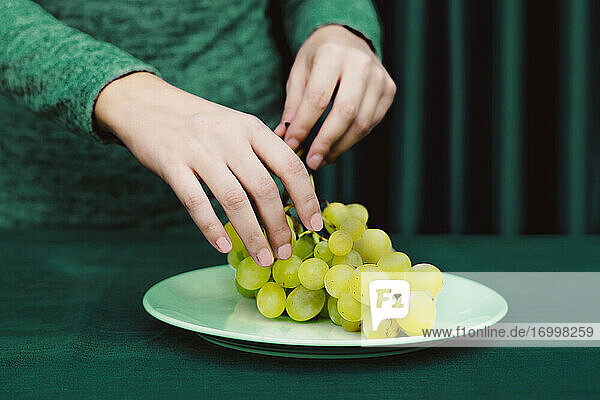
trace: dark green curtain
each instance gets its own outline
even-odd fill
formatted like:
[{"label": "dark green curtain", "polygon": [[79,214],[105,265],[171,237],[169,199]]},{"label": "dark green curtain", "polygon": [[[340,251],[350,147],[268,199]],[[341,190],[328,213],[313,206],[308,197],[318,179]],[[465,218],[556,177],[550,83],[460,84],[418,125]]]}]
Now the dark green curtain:
[{"label": "dark green curtain", "polygon": [[404,0],[400,1],[376,1],[385,31],[385,61],[398,85],[398,95],[390,113],[380,128],[334,165],[327,167],[317,175],[318,189],[322,198],[347,202],[358,201],[367,205],[372,212],[372,223],[395,232],[410,233],[573,234],[600,233],[600,84],[598,80],[600,40],[599,32],[600,2],[591,0],[549,1]]}]

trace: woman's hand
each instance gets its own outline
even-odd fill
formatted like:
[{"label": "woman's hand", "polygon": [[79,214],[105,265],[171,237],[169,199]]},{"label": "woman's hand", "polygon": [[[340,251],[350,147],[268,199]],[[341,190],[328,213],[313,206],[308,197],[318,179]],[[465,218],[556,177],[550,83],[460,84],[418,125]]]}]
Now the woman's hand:
[{"label": "woman's hand", "polygon": [[267,266],[273,263],[273,256],[249,200],[249,196],[254,200],[273,250],[279,258],[286,259],[292,255],[291,232],[287,223],[277,187],[269,173],[268,169],[280,178],[288,191],[305,226],[315,230],[323,228],[318,200],[304,165],[289,147],[257,118],[208,101],[176,88],[150,73],[135,73],[110,83],[100,94],[95,109],[96,120],[102,129],[113,132],[145,167],[157,174],[172,188],[206,238],[215,248],[224,253],[231,250],[232,244],[223,226],[217,217],[199,181],[205,182],[223,208],[251,255],[259,265]]},{"label": "woman's hand", "polygon": [[281,122],[275,131],[292,149],[296,149],[307,137],[310,131],[326,108],[338,83],[340,85],[332,108],[311,146],[307,155],[307,165],[315,170],[334,160],[345,151],[368,134],[381,121],[391,104],[397,87],[381,63],[365,41],[342,26],[336,25],[327,25],[318,29],[307,39],[298,52],[287,82],[287,95]]}]

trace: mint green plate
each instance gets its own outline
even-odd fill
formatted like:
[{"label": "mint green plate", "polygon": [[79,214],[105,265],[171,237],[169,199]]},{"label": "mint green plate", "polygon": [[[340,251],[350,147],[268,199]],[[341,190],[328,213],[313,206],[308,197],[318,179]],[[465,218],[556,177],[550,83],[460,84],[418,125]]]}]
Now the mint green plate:
[{"label": "mint green plate", "polygon": [[[154,317],[169,324],[196,332],[209,342],[233,349],[260,354],[305,358],[364,358],[403,353],[434,345],[439,339],[420,336],[378,340],[376,346],[361,346],[361,334],[347,332],[325,319],[300,323],[283,316],[273,320],[263,317],[257,310],[254,299],[243,298],[236,290],[234,283],[234,270],[227,265],[204,268],[180,274],[161,281],[150,288],[143,297],[143,306]],[[445,285],[436,302],[436,328],[454,328],[459,325],[471,329],[492,325],[502,319],[507,314],[507,303],[501,295],[484,285],[468,279],[444,273]],[[400,345],[406,347],[382,347]]]}]

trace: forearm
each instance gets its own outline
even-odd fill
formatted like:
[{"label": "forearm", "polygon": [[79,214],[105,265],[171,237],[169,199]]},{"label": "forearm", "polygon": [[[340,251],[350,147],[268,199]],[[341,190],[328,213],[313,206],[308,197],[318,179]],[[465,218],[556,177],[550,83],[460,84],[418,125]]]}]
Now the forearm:
[{"label": "forearm", "polygon": [[98,136],[98,132],[93,129],[93,107],[99,92],[111,81],[133,71],[154,71],[153,67],[139,60],[111,44],[99,41],[66,25],[53,17],[32,1],[24,0],[14,1],[0,0],[0,93],[18,102],[25,105],[35,112],[57,121],[70,130],[78,134],[91,136],[99,140],[105,140],[109,138]]}]

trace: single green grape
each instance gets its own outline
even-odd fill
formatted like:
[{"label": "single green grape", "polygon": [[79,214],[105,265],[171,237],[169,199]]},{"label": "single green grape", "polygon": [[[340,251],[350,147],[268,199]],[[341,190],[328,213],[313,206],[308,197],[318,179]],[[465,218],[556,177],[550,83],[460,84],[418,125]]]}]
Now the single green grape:
[{"label": "single green grape", "polygon": [[325,301],[325,293],[323,289],[315,290],[311,290],[299,285],[288,296],[286,302],[286,310],[288,315],[295,321],[306,321],[318,315],[322,308]]},{"label": "single green grape", "polygon": [[385,254],[381,256],[376,265],[382,270],[388,273],[390,279],[396,279],[400,280],[404,279],[405,273],[411,269],[411,262],[409,258],[405,253],[399,252],[391,252]]},{"label": "single green grape", "polygon": [[341,325],[342,323],[342,317],[339,313],[338,309],[337,308],[337,298],[333,297],[329,297],[327,300],[327,308],[330,320],[335,324],[337,325]]},{"label": "single green grape", "polygon": [[333,232],[330,237],[328,243],[329,249],[333,254],[338,256],[342,256],[348,253],[352,248],[353,243],[352,238],[349,233],[340,230]]},{"label": "single green grape", "polygon": [[346,205],[346,209],[348,212],[352,217],[356,218],[364,224],[366,224],[368,220],[369,216],[368,212],[365,206],[362,205],[357,203],[354,203]]},{"label": "single green grape", "polygon": [[317,258],[321,259],[327,263],[330,263],[333,257],[333,254],[329,249],[328,245],[328,241],[324,240],[316,244],[313,253],[314,257]]},{"label": "single green grape", "polygon": [[409,308],[408,315],[403,318],[396,319],[401,330],[408,336],[418,336],[423,335],[423,329],[428,329],[432,328],[435,322],[436,314],[435,304],[425,293],[411,290],[409,301]]},{"label": "single green grape", "polygon": [[353,295],[349,288],[343,292],[338,299],[337,306],[339,312],[342,317],[347,320],[353,322],[360,321],[361,319],[362,304],[354,299]]},{"label": "single green grape", "polygon": [[340,264],[344,264],[352,266],[357,267],[363,264],[362,258],[358,252],[354,250],[350,250],[346,255],[340,256],[334,256],[331,261],[331,265],[334,266]]},{"label": "single green grape", "polygon": [[298,270],[302,262],[302,260],[297,255],[292,255],[288,260],[277,259],[274,263],[272,268],[273,270],[273,277],[276,282],[285,288],[294,288],[300,285],[300,281],[298,275]]},{"label": "single green grape", "polygon": [[333,224],[334,226],[339,227],[342,223],[348,217],[349,213],[344,204],[337,202],[333,202],[328,205],[324,210],[322,214],[323,218]]},{"label": "single green grape", "polygon": [[251,257],[247,257],[239,263],[236,273],[236,279],[240,286],[248,290],[254,290],[259,289],[267,282],[268,282],[271,275],[271,267],[263,267],[258,265]]},{"label": "single green grape", "polygon": [[324,261],[318,258],[309,258],[302,262],[302,263],[298,269],[298,276],[301,284],[308,289],[313,290],[321,289],[324,285],[324,278],[329,268],[328,264]]},{"label": "single green grape", "polygon": [[259,290],[258,289],[254,290],[248,290],[240,286],[236,279],[235,281],[235,285],[238,292],[243,296],[249,298],[255,298]]},{"label": "single green grape", "polygon": [[366,229],[366,225],[356,218],[352,217],[348,217],[350,218],[345,219],[340,226],[340,229],[350,234],[354,242],[360,239],[364,233]]},{"label": "single green grape", "polygon": [[233,250],[228,253],[227,257],[228,263],[232,266],[237,269],[238,266],[242,260],[249,256],[246,251],[233,251]]},{"label": "single green grape", "polygon": [[328,234],[332,234],[336,229],[336,227],[328,221],[324,219],[323,218],[324,228]]},{"label": "single green grape", "polygon": [[361,321],[349,321],[343,318],[342,317],[342,321],[341,325],[343,329],[349,332],[359,332],[361,329]]},{"label": "single green grape", "polygon": [[267,318],[275,318],[281,315],[285,309],[286,301],[286,295],[284,289],[278,284],[274,282],[268,282],[260,288],[256,297],[256,301],[259,312]]},{"label": "single green grape", "polygon": [[325,287],[330,296],[337,298],[347,289],[349,288],[349,281],[351,276],[355,269],[351,266],[343,264],[338,264],[329,269],[326,274],[324,280]]},{"label": "single green grape", "polygon": [[404,278],[410,285],[411,291],[426,291],[430,293],[432,299],[435,299],[442,289],[444,284],[442,272],[436,267],[430,264],[419,264],[414,266],[411,270],[407,271]]},{"label": "single green grape", "polygon": [[377,263],[380,258],[391,250],[391,241],[388,235],[383,231],[379,229],[367,229],[359,240],[354,243],[354,248],[361,256],[364,263]]},{"label": "single green grape", "polygon": [[368,288],[371,281],[376,280],[384,280],[388,279],[387,274],[379,269],[375,264],[365,264],[365,265],[357,267],[353,272],[350,278],[349,285],[350,292],[355,300],[364,304],[369,305],[370,303]]},{"label": "single green grape", "polygon": [[302,261],[309,257],[313,255],[313,251],[315,246],[314,240],[310,234],[301,237],[296,240],[296,243],[293,249],[293,254],[297,255]]}]

